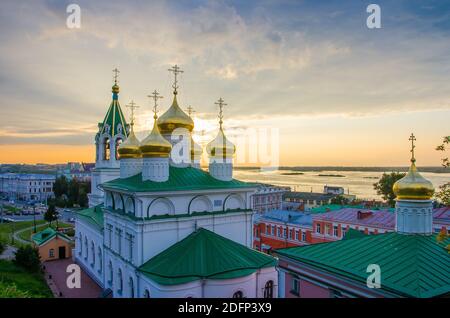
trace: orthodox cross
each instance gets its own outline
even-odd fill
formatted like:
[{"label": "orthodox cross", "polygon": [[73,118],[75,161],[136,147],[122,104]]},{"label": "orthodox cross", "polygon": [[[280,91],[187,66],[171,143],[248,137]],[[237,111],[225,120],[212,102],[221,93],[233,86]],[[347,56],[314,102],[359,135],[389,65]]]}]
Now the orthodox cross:
[{"label": "orthodox cross", "polygon": [[183,69],[182,71],[178,65],[175,65],[168,69],[169,72],[173,72],[174,76],[174,84],[172,86],[174,90],[174,94],[176,95],[177,94],[178,82],[177,78],[178,74],[180,74],[184,72]]},{"label": "orthodox cross", "polygon": [[157,118],[157,108],[158,104],[157,103],[158,99],[164,98],[162,97],[164,96],[160,96],[158,92],[155,90],[152,94],[148,95],[148,97],[153,99],[154,101],[154,108],[153,106],[154,117],[155,121]]},{"label": "orthodox cross", "polygon": [[113,75],[115,84],[117,84],[118,74],[119,73],[121,72],[116,68],[114,70],[113,68],[114,77]]},{"label": "orthodox cross", "polygon": [[195,111],[192,106],[188,106],[187,109],[188,115],[191,117],[192,114],[196,112]]},{"label": "orthodox cross", "polygon": [[416,141],[416,138],[413,133],[412,133],[409,139],[411,142],[411,148],[410,152],[412,153],[411,162],[413,162],[414,164],[415,160],[414,150],[415,148],[414,141]]},{"label": "orthodox cross", "polygon": [[134,113],[135,109],[139,108],[141,106],[135,105],[137,104],[133,101],[135,100],[131,100],[131,102],[127,105],[125,106],[129,108],[130,108],[131,112],[131,125],[134,125],[134,118],[135,120]]},{"label": "orthodox cross", "polygon": [[222,129],[223,119],[223,106],[225,106],[227,105],[222,98],[218,98],[220,99],[214,103],[219,106],[219,113],[218,117],[219,119],[220,129]]}]

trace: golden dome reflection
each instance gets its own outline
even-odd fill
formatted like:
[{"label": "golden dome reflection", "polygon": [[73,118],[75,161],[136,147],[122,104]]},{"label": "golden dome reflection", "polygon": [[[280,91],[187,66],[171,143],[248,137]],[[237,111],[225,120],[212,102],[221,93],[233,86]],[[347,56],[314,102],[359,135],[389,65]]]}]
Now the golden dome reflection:
[{"label": "golden dome reflection", "polygon": [[120,156],[120,159],[133,158],[140,158],[141,156],[140,143],[134,133],[133,124],[131,126],[131,130],[129,135],[125,142],[121,143],[118,149],[118,152]]},{"label": "golden dome reflection", "polygon": [[191,117],[184,112],[179,106],[177,100],[176,94],[174,94],[173,102],[169,109],[165,113],[159,117],[158,122],[158,126],[162,134],[164,134],[173,132],[176,128],[184,128],[191,132],[194,127],[194,123]]}]

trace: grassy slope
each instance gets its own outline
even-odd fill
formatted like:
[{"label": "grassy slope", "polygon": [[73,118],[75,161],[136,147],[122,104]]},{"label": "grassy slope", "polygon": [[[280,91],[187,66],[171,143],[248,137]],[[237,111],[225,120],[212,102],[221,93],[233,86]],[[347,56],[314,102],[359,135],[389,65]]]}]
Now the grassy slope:
[{"label": "grassy slope", "polygon": [[25,293],[30,297],[38,298],[45,297],[49,298],[53,296],[44,279],[41,273],[30,273],[23,269],[15,265],[10,261],[0,260],[0,280],[2,288],[5,288],[5,286],[16,286],[17,291]]},{"label": "grassy slope", "polygon": [[[10,244],[11,242],[13,223],[2,223],[4,224],[0,224],[0,240],[6,243]],[[20,222],[15,222],[14,227],[14,228],[16,232],[22,229],[29,227],[33,225],[33,221],[22,221]],[[46,223],[44,220],[40,220],[36,221],[37,226],[38,225]],[[21,244],[17,243],[16,242],[15,246],[19,246]]]}]

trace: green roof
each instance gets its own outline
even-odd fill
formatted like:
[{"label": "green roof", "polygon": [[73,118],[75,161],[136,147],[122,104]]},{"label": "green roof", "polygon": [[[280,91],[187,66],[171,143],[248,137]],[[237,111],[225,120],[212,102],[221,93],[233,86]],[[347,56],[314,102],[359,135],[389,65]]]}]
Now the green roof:
[{"label": "green roof", "polygon": [[261,268],[276,266],[276,259],[268,255],[252,249],[205,229],[201,228],[192,233],[188,236],[152,258],[141,266],[139,270],[152,280],[160,284],[167,285],[182,284],[201,279],[229,279],[246,276]]},{"label": "green roof", "polygon": [[128,136],[126,130],[127,124],[121,109],[118,99],[113,99],[110,105],[107,113],[101,125],[101,134],[106,133],[106,125],[110,126],[110,135],[113,136],[117,135],[119,133],[118,131],[119,123],[122,127],[122,134],[126,137]]},{"label": "green roof", "polygon": [[345,233],[345,237],[344,235],[343,240],[351,239],[355,238],[359,238],[365,236],[366,234],[361,231],[351,228]]},{"label": "green roof", "polygon": [[369,264],[379,264],[381,271],[381,289],[399,294],[403,296],[426,298],[445,294],[450,292],[450,255],[445,247],[450,243],[450,237],[439,243],[436,239],[436,235],[427,236],[421,235],[404,235],[393,232],[384,234],[370,235],[363,237],[313,245],[275,250],[276,254],[287,257],[318,269],[327,272],[366,284],[367,276],[366,269]]},{"label": "green roof", "polygon": [[190,167],[180,168],[171,166],[169,172],[169,179],[164,182],[142,181],[142,175],[141,173],[131,177],[122,179],[117,179],[101,184],[104,188],[137,192],[177,191],[194,190],[243,188],[252,188],[257,187],[257,184],[245,182],[233,179],[230,181],[224,181],[218,180],[213,177],[207,172],[196,168]]},{"label": "green roof", "polygon": [[103,229],[104,225],[104,213],[102,205],[97,205],[97,206],[80,211],[77,214],[77,216],[81,217],[99,229]]},{"label": "green roof", "polygon": [[55,237],[58,236],[70,241],[72,240],[69,237],[63,233],[56,231],[53,228],[49,227],[39,232],[33,235],[32,234],[32,239],[37,245],[41,245],[45,243]]}]

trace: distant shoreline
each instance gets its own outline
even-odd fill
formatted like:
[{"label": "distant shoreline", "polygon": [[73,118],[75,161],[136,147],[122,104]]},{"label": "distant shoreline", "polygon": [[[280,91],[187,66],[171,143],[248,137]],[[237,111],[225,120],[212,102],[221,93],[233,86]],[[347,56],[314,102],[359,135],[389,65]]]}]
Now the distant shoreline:
[{"label": "distant shoreline", "polygon": [[[348,171],[371,172],[407,172],[409,168],[408,166],[398,167],[356,167],[322,166],[302,166],[304,167],[296,166],[282,166],[275,169],[276,170],[286,170],[304,172],[313,172],[336,171]],[[418,170],[422,172],[439,173],[450,173],[450,169],[442,167],[436,166],[419,166]],[[240,167],[238,166],[233,169],[240,170],[260,170],[262,167]],[[272,169],[267,167],[262,168],[269,171]]]}]

